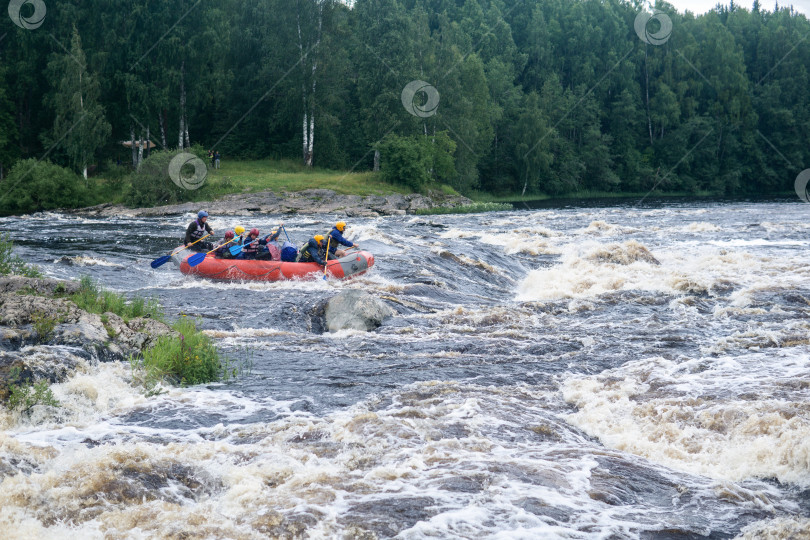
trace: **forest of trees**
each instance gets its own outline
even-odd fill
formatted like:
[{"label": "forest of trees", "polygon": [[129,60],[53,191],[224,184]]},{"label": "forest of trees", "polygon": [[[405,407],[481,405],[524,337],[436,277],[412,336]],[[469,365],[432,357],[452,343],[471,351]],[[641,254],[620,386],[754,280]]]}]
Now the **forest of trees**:
[{"label": "forest of trees", "polygon": [[[381,161],[385,177],[406,182],[421,174],[449,184],[464,193],[482,191],[495,195],[585,192],[645,192],[655,187],[661,191],[734,195],[767,194],[791,190],[795,176],[810,164],[810,21],[790,7],[730,4],[704,15],[680,14],[663,0],[655,5],[665,16],[638,23],[642,2],[621,0],[358,0],[349,4],[332,0],[46,0],[22,5],[22,23],[4,17],[0,27],[0,175],[20,160],[46,158],[81,175],[121,160],[127,165],[138,165],[140,145],[122,146],[122,141],[153,140],[159,148],[216,147],[226,159],[293,158],[309,166],[370,171]],[[438,106],[420,115],[405,109],[402,90],[412,81],[424,81],[434,88]],[[48,7],[43,21],[34,21],[38,4]],[[427,92],[415,93],[416,107],[426,106]]]}]

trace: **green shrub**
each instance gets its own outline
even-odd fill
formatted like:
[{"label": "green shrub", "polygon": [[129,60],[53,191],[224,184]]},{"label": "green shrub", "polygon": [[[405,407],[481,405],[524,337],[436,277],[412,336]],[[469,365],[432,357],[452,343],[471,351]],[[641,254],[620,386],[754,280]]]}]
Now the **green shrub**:
[{"label": "green shrub", "polygon": [[0,275],[14,274],[29,277],[42,277],[42,274],[36,266],[26,264],[17,255],[13,253],[13,243],[9,234],[0,234]]},{"label": "green shrub", "polygon": [[30,380],[21,381],[20,372],[20,368],[12,368],[9,379],[13,381],[8,386],[9,393],[7,399],[7,405],[10,410],[17,410],[23,414],[29,413],[34,406],[40,404],[47,406],[57,407],[60,405],[54,396],[46,380],[44,379],[32,384]]},{"label": "green shrub", "polygon": [[54,328],[64,320],[62,314],[56,315],[51,314],[41,311],[34,311],[31,316],[32,318],[32,325],[40,342],[45,342],[49,340],[53,332]]},{"label": "green shrub", "polygon": [[206,152],[200,145],[195,145],[191,149],[183,151],[177,150],[153,152],[149,157],[142,162],[138,170],[130,174],[131,186],[125,198],[125,203],[133,207],[142,206],[152,206],[160,204],[173,204],[193,200],[196,190],[186,189],[174,183],[169,174],[169,164],[174,157],[183,152],[192,153],[201,159],[207,167],[208,161]]},{"label": "green shrub", "polygon": [[155,299],[145,299],[139,296],[128,301],[124,295],[102,289],[89,276],[82,276],[80,283],[80,287],[78,291],[66,297],[75,303],[79,308],[92,313],[100,314],[111,312],[127,320],[139,317],[149,317],[160,320],[163,314],[159,304]]},{"label": "green shrub", "polygon": [[228,379],[237,375],[243,369],[233,364],[227,356],[221,356],[210,337],[198,330],[193,320],[183,317],[171,325],[181,336],[161,336],[151,348],[144,351],[141,358],[130,358],[134,373],[140,370],[144,386],[151,390],[159,381],[165,381],[186,386]]},{"label": "green shrub", "polygon": [[506,203],[484,202],[477,202],[467,205],[452,207],[437,207],[425,209],[418,209],[413,213],[420,215],[447,214],[458,214],[475,213],[514,210],[513,204]]},{"label": "green shrub", "polygon": [[38,162],[35,158],[18,161],[11,170],[8,176],[3,182],[3,192],[0,196],[0,215],[21,214],[60,208],[75,208],[86,206],[89,200],[89,193],[84,180],[68,169],[61,167],[46,160]]},{"label": "green shrub", "polygon": [[393,184],[404,185],[415,191],[422,191],[430,182],[449,183],[457,176],[453,154],[457,144],[444,132],[439,132],[432,136],[409,136],[405,137],[391,134],[385,137],[378,145],[381,156],[381,176],[384,181]]}]

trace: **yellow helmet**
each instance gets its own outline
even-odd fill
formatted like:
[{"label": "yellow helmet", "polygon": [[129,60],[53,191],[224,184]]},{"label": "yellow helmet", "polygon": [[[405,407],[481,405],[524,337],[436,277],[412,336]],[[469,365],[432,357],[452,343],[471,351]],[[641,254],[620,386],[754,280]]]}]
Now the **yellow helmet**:
[{"label": "yellow helmet", "polygon": [[341,221],[336,223],[335,227],[338,231],[342,233],[345,229],[347,225],[345,222]]},{"label": "yellow helmet", "polygon": [[235,227],[234,231],[236,234],[237,235],[241,235],[245,232],[245,228],[242,226],[238,226],[236,227]]},{"label": "yellow helmet", "polygon": [[318,243],[322,243],[324,239],[324,236],[322,235],[315,235],[314,238]]}]

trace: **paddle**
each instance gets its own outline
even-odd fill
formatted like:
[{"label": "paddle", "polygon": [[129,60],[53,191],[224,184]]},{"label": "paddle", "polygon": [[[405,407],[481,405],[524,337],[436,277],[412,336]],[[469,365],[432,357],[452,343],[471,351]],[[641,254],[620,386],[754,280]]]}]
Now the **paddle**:
[{"label": "paddle", "polygon": [[324,266],[324,272],[323,279],[327,281],[327,277],[326,275],[328,262],[329,252],[329,248],[331,240],[331,236],[330,234],[327,244],[326,254]]},{"label": "paddle", "polygon": [[287,233],[286,228],[282,223],[280,226],[283,230],[288,241],[288,243],[289,241],[292,245],[293,243]]},{"label": "paddle", "polygon": [[234,256],[238,255],[242,250],[243,246],[241,245],[234,245],[229,248],[229,252]]},{"label": "paddle", "polygon": [[208,234],[187,246],[182,246],[173,251],[168,255],[166,255],[152,261],[150,264],[152,268],[157,268],[170,260],[172,256],[186,248],[191,246],[204,239],[212,234]]},{"label": "paddle", "polygon": [[228,240],[225,244],[205,253],[198,253],[188,258],[187,262],[191,268],[198,265],[204,261],[207,255],[215,251],[231,242],[235,241],[235,237],[234,239]]}]

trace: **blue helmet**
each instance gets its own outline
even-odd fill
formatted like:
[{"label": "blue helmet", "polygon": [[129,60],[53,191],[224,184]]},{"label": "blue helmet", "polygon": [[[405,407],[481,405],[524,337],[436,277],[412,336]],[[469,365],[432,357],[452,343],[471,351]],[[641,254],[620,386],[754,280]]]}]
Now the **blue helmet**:
[{"label": "blue helmet", "polygon": [[198,212],[198,219],[200,219],[204,217],[208,217],[208,213],[206,211],[202,210]]}]

